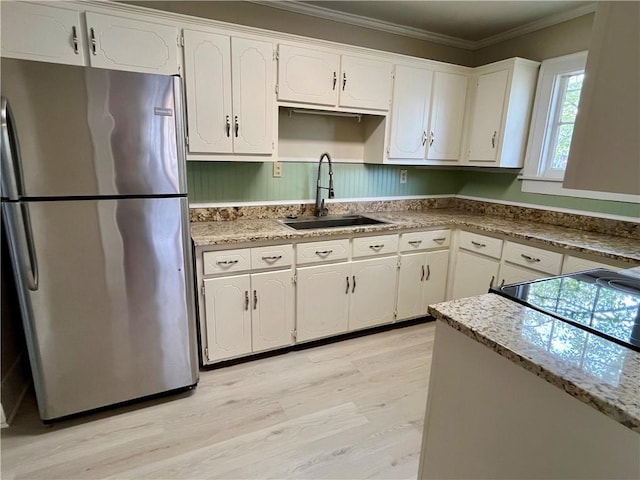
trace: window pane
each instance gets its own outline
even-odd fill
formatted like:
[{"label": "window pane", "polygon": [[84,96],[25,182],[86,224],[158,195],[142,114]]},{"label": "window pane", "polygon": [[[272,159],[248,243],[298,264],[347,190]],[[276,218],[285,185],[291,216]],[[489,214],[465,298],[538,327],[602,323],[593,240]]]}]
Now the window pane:
[{"label": "window pane", "polygon": [[557,139],[551,163],[551,169],[556,169],[565,170],[570,147],[574,124],[570,123],[570,124],[559,125],[557,132]]},{"label": "window pane", "polygon": [[575,122],[575,118],[577,113],[579,100],[584,74],[572,75],[568,78],[567,85],[561,108],[560,121],[562,123],[571,123]]}]

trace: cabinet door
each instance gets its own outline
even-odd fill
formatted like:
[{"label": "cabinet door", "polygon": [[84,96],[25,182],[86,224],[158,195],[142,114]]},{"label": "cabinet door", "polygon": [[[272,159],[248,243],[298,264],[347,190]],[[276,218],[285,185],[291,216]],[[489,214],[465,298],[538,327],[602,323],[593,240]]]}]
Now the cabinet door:
[{"label": "cabinet door", "polygon": [[232,126],[230,38],[228,36],[184,30],[184,52],[187,116],[189,140],[189,151],[195,153],[231,153],[233,145],[231,134]]},{"label": "cabinet door", "polygon": [[292,341],[292,333],[294,329],[294,295],[291,270],[261,273],[251,275],[252,329],[252,344],[254,352],[289,345]]},{"label": "cabinet door", "polygon": [[487,293],[490,287],[496,285],[499,267],[499,260],[494,259],[462,250],[458,250],[457,254],[452,298],[457,299]]},{"label": "cabinet door", "polygon": [[501,129],[508,76],[509,71],[506,69],[481,75],[477,78],[477,86],[471,123],[471,131],[469,143],[469,161],[488,162],[497,162],[497,154],[501,136]]},{"label": "cabinet door", "polygon": [[598,268],[602,268],[616,271],[621,268],[594,261],[580,258],[568,255],[565,255],[561,273],[564,274],[574,273]]},{"label": "cabinet door", "polygon": [[445,300],[449,254],[448,250],[443,251],[431,252],[426,253],[425,271],[426,270],[424,281],[422,300],[422,312],[427,313],[429,305],[440,302]]},{"label": "cabinet door", "polygon": [[349,305],[349,330],[355,330],[385,323],[393,322],[393,316],[395,300],[397,269],[397,256],[352,262],[351,270],[351,285]]},{"label": "cabinet door", "polygon": [[380,110],[389,110],[390,102],[392,78],[392,63],[351,56],[342,55],[341,62],[341,71],[339,99],[339,105],[343,107],[362,108]]},{"label": "cabinet door", "polygon": [[273,149],[273,107],[275,102],[273,90],[273,47],[271,43],[232,37],[231,42],[233,109],[233,140],[235,153],[272,154]]},{"label": "cabinet door", "polygon": [[280,44],[278,56],[278,100],[283,101],[299,102],[322,105],[335,106],[337,97],[339,66],[339,56],[336,54],[304,48],[294,47]]},{"label": "cabinet door", "polygon": [[207,344],[209,361],[213,361],[238,356],[252,352],[252,344],[250,298],[250,278],[248,274],[204,280],[205,296],[205,307]]},{"label": "cabinet door", "polygon": [[548,276],[547,274],[507,263],[505,263],[500,270],[500,286],[505,285],[534,280]]},{"label": "cabinet door", "polygon": [[430,118],[430,128],[428,136],[427,160],[459,160],[460,154],[465,107],[468,79],[466,75],[438,72],[434,74],[433,95]]},{"label": "cabinet door", "polygon": [[348,323],[349,297],[351,290],[350,268],[348,263],[334,264],[300,268],[297,271],[297,340],[301,341],[330,336],[347,331]]},{"label": "cabinet door", "polygon": [[171,26],[88,12],[86,16],[90,64],[94,67],[169,75],[178,74],[178,38],[177,29]]},{"label": "cabinet door", "polygon": [[397,298],[397,319],[401,320],[422,315],[426,313],[422,310],[423,302],[422,300],[424,279],[426,274],[425,269],[426,253],[401,254]]},{"label": "cabinet door", "polygon": [[406,159],[424,159],[428,128],[428,115],[430,103],[432,78],[433,74],[430,70],[396,65],[393,93],[393,101],[389,147],[389,158]]},{"label": "cabinet door", "polygon": [[84,42],[81,34],[79,12],[61,8],[17,2],[2,2],[1,29],[1,57],[7,57],[75,65],[84,65]]}]

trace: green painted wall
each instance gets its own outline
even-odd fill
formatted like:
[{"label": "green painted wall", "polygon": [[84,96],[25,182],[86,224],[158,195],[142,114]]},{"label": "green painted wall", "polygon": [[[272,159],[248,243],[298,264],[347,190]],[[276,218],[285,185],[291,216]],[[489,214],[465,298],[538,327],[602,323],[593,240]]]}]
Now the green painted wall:
[{"label": "green painted wall", "polygon": [[521,188],[521,183],[517,178],[517,173],[465,171],[460,173],[462,185],[458,194],[514,202],[528,203],[550,207],[556,207],[640,218],[640,204],[623,202],[577,198],[553,195],[546,195],[531,193],[522,193]]},{"label": "green painted wall", "polygon": [[[272,163],[216,162],[187,162],[189,197],[191,203],[240,202],[314,199],[318,164],[299,162],[282,162],[282,178],[272,178]],[[401,167],[377,165],[347,164],[334,164],[334,186],[336,199],[437,194],[455,194],[462,185],[462,177],[454,171],[417,169],[410,167]],[[404,184],[399,183],[400,169],[408,170],[408,181]],[[327,166],[323,165],[323,186],[328,184]]]}]

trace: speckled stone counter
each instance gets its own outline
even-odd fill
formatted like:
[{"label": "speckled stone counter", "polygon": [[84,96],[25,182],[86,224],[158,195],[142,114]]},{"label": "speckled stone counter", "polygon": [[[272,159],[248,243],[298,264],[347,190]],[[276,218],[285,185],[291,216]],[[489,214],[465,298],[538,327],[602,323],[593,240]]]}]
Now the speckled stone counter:
[{"label": "speckled stone counter", "polygon": [[416,211],[410,210],[363,213],[370,217],[389,222],[385,224],[342,228],[320,229],[297,231],[284,225],[276,219],[238,220],[223,222],[199,222],[191,224],[191,233],[195,246],[204,246],[252,242],[259,241],[300,240],[357,233],[379,233],[391,231],[444,227],[463,227],[491,234],[498,234],[517,239],[530,240],[541,244],[628,262],[640,262],[640,239],[609,235],[553,225],[506,218],[492,215],[471,213],[454,209],[439,208],[434,210]]},{"label": "speckled stone counter", "polygon": [[[621,346],[554,318],[494,294],[487,294],[437,304],[429,306],[429,313],[436,318],[566,392],[577,399],[601,412],[632,430],[640,433],[640,353]],[[551,335],[556,335],[572,343],[571,348],[554,348]]]}]

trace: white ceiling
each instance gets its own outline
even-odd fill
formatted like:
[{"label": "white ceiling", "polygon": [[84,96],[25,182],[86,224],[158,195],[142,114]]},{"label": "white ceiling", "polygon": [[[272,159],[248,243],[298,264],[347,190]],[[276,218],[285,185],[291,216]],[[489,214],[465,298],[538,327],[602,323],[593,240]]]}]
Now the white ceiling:
[{"label": "white ceiling", "polygon": [[486,1],[482,0],[468,1],[401,1],[353,1],[336,0],[332,1],[282,1],[256,2],[261,4],[329,19],[434,41],[464,48],[475,49],[583,15],[595,11],[595,3],[591,1],[568,1],[564,0],[544,1]]}]

